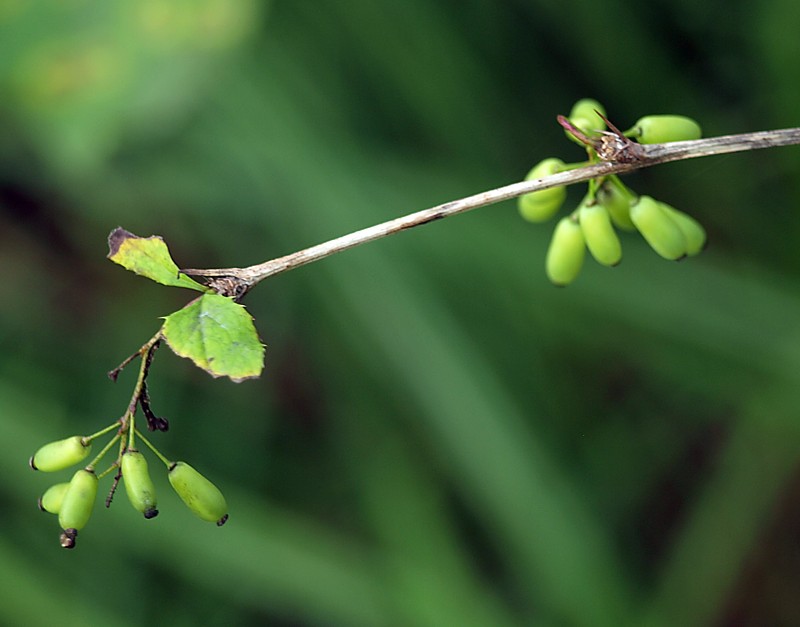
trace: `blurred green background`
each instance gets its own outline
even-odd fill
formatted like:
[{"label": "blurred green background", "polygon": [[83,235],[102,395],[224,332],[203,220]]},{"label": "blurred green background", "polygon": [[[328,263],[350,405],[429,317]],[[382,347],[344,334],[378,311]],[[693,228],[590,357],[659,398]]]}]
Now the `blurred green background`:
[{"label": "blurred green background", "polygon": [[625,177],[629,185],[695,215],[708,229],[711,245],[702,256],[677,264],[662,261],[636,235],[623,238],[624,262],[613,271],[588,262],[576,284],[561,290],[547,284],[542,260],[553,225],[523,224],[512,201],[426,226],[270,279],[245,299],[268,349],[264,377],[239,384],[214,379],[162,348],[149,380],[154,409],[171,420],[171,430],[153,437],[166,455],[192,463],[224,490],[232,519],[221,529],[191,517],[158,472],[161,516],[145,523],[120,493],[110,511],[99,506],[74,552],[59,549],[57,522],[36,510],[35,499],[56,477],[30,472],[25,460],[41,443],[94,431],[122,415],[136,375],[127,370],[114,385],[104,375],[154,333],[161,317],[187,303],[192,293],[155,285],[105,261],[107,232],[116,227],[165,237],[179,266],[250,265],[412,211],[519,180],[540,158],[581,158],[554,120],[582,96],[598,98],[621,128],[648,113],[680,113],[699,119],[707,136],[798,125],[800,106],[800,5],[793,0],[632,2],[451,1],[5,0],[0,6],[0,471],[4,532],[0,537],[0,622],[7,625],[552,626],[800,625],[800,415],[800,148],[782,148],[667,165]]}]

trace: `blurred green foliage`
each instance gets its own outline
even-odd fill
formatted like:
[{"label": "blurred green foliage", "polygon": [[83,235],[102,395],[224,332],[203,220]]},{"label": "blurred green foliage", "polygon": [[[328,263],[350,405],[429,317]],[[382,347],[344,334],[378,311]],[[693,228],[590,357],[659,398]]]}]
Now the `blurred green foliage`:
[{"label": "blurred green foliage", "polygon": [[188,296],[127,274],[104,259],[106,234],[118,224],[142,236],[162,234],[179,265],[199,267],[250,265],[395,216],[515,181],[543,157],[581,158],[553,119],[580,97],[595,96],[621,128],[648,113],[689,114],[711,135],[798,125],[800,5],[792,0],[748,2],[429,2],[198,0],[6,0],[0,4],[0,252],[4,283],[0,319],[0,494],[4,515],[0,560],[2,623],[10,625],[454,625],[796,625],[800,621],[797,528],[800,518],[800,253],[800,148],[784,148],[669,165],[625,177],[630,186],[691,213],[709,229],[710,249],[686,263],[664,263],[636,236],[623,237],[624,263],[613,271],[590,263],[574,286],[558,291],[544,278],[543,259],[551,228],[522,223],[512,202],[425,227],[271,279],[246,297],[268,351],[264,376],[241,384],[214,379],[163,349],[154,361],[150,384],[155,410],[171,418],[171,431],[153,436],[165,454],[188,461],[224,489],[232,518],[221,530],[191,517],[159,475],[161,516],[146,523],[120,496],[109,511],[98,508],[73,553],[58,549],[56,523],[35,509],[35,498],[55,479],[28,470],[26,457],[43,442],[94,430],[123,414],[135,373],[125,372],[115,385],[104,374],[145,341]]}]

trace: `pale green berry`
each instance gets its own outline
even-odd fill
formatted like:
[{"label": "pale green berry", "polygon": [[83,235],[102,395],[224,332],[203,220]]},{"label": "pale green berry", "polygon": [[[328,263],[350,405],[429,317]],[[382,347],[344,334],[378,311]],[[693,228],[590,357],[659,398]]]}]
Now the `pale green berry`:
[{"label": "pale green berry", "polygon": [[585,256],[585,243],[584,236],[578,221],[568,216],[561,219],[555,228],[546,256],[546,273],[551,282],[558,286],[565,286],[575,280],[581,269]]},{"label": "pale green berry", "polygon": [[184,462],[176,462],[169,469],[168,478],[175,491],[194,514],[206,521],[216,522],[219,527],[226,522],[228,517],[228,510],[225,498],[217,487],[192,467]]},{"label": "pale green berry", "polygon": [[651,197],[642,195],[636,202],[631,205],[631,219],[650,246],[661,256],[670,260],[677,260],[687,255],[687,242],[682,230],[660,203]]},{"label": "pale green berry", "polygon": [[685,116],[675,115],[649,115],[638,120],[626,135],[634,138],[643,144],[664,143],[668,142],[699,139],[702,134],[701,128],[697,122]]},{"label": "pale green berry", "polygon": [[123,455],[121,461],[121,469],[127,495],[131,503],[137,511],[142,512],[146,519],[154,518],[158,514],[155,488],[148,471],[148,464],[143,454],[139,450],[129,449]]},{"label": "pale green berry", "polygon": [[579,222],[587,246],[592,255],[600,264],[608,266],[615,266],[621,261],[622,253],[620,241],[612,224],[608,210],[600,204],[583,204],[579,211]]},{"label": "pale green berry", "polygon": [[660,205],[677,224],[680,229],[683,233],[686,240],[687,250],[687,255],[692,256],[697,254],[702,251],[706,243],[706,232],[702,225],[695,219],[687,214],[661,201]]},{"label": "pale green berry", "polygon": [[98,485],[98,479],[94,472],[88,469],[80,469],[74,474],[64,495],[59,512],[59,523],[64,531],[61,540],[63,548],[73,548],[75,544],[75,537],[78,531],[85,526],[91,515],[97,495]]},{"label": "pale green berry", "polygon": [[[567,195],[566,186],[559,186],[547,189],[529,193],[518,198],[518,206],[521,216],[525,219],[532,222],[543,222],[552,217],[562,205]],[[555,158],[548,158],[538,163],[528,174],[525,178],[526,181],[536,180],[562,171],[564,164],[562,160]]]},{"label": "pale green berry", "polygon": [[[568,117],[570,122],[586,134],[590,136],[606,129],[606,123],[598,113],[605,115],[605,109],[600,103],[593,99],[585,98],[576,102],[572,108]],[[575,137],[570,133],[566,132],[567,136],[572,140],[582,145],[581,140]]]},{"label": "pale green berry", "polygon": [[626,231],[634,231],[636,228],[630,217],[630,206],[635,197],[632,193],[626,193],[618,187],[618,184],[608,180],[597,190],[596,199],[601,205],[607,209],[615,226]]},{"label": "pale green berry", "polygon": [[91,444],[86,442],[82,436],[73,436],[68,438],[46,444],[36,451],[29,461],[31,468],[47,472],[62,470],[78,463],[87,457],[91,449]]},{"label": "pale green berry", "polygon": [[70,484],[67,482],[51,485],[38,500],[38,505],[40,510],[49,513],[58,514],[62,505],[64,496]]}]

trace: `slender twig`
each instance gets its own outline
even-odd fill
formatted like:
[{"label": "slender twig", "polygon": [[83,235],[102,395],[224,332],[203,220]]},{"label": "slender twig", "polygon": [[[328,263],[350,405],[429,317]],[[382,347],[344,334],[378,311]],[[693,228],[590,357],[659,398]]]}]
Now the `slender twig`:
[{"label": "slender twig", "polygon": [[559,173],[535,180],[519,182],[439,205],[348,234],[285,256],[244,268],[182,269],[185,274],[206,277],[227,277],[237,284],[242,294],[255,284],[269,277],[319,260],[366,243],[424,224],[517,197],[535,191],[578,183],[602,176],[623,173],[659,164],[686,159],[765,148],[800,144],[800,128],[781,129],[661,144],[644,145],[640,155],[633,161],[606,161]]}]

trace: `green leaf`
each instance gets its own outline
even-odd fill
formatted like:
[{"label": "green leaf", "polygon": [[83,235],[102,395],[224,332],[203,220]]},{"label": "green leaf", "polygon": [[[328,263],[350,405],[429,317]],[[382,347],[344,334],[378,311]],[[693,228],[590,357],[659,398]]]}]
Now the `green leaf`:
[{"label": "green leaf", "polygon": [[166,244],[160,236],[153,236],[146,238],[139,237],[119,227],[110,233],[108,240],[109,246],[108,258],[123,267],[158,283],[170,286],[182,287],[204,292],[212,291],[181,272],[172,259]]},{"label": "green leaf", "polygon": [[196,365],[215,377],[226,376],[236,382],[259,376],[263,368],[265,346],[259,340],[252,318],[245,308],[230,298],[213,293],[202,295],[178,311],[166,317],[161,332],[170,347],[177,355],[191,359]]}]

